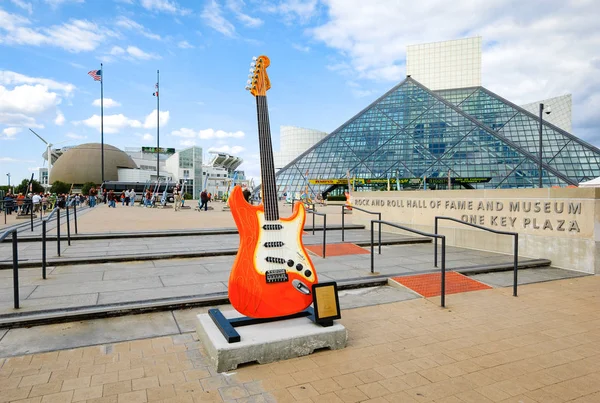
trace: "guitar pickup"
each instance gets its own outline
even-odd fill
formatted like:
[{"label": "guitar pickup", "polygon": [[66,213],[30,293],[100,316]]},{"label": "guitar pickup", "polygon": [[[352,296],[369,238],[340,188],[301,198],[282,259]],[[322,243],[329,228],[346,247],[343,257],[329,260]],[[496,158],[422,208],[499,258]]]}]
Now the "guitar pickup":
[{"label": "guitar pickup", "polygon": [[275,241],[277,242],[266,242],[264,243],[264,247],[269,248],[277,247],[281,247],[284,246],[284,243],[280,241]]},{"label": "guitar pickup", "polygon": [[266,278],[266,282],[269,283],[276,283],[285,282],[289,281],[288,276],[288,275],[285,269],[277,269],[273,270],[269,270],[265,272]]},{"label": "guitar pickup", "polygon": [[266,257],[265,260],[270,263],[275,263],[282,264],[286,263],[286,260],[282,258],[274,257]]},{"label": "guitar pickup", "polygon": [[266,230],[279,230],[283,229],[283,226],[280,224],[265,224],[264,226],[263,224],[263,229]]}]

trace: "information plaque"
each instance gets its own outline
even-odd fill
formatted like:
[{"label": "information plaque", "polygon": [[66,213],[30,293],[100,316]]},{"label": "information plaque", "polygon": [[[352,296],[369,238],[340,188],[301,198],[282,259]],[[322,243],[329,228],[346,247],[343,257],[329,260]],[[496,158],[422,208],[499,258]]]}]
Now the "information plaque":
[{"label": "information plaque", "polygon": [[328,282],[326,283],[320,283],[312,285],[314,311],[314,318],[315,322],[320,324],[323,326],[329,326],[333,325],[333,320],[342,318],[339,304],[339,300],[336,282]]}]

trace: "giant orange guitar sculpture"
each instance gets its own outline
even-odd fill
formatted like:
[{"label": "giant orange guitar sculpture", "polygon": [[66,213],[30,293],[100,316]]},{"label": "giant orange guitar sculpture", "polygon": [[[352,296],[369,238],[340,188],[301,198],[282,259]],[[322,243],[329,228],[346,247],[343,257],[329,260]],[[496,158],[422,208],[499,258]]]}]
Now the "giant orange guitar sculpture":
[{"label": "giant orange guitar sculpture", "polygon": [[259,56],[252,65],[250,79],[246,88],[256,99],[257,105],[259,142],[261,161],[261,173],[263,196],[263,204],[256,206],[249,205],[245,200],[240,186],[235,186],[229,198],[230,208],[240,235],[240,246],[229,279],[229,299],[235,309],[244,315],[255,318],[269,318],[290,315],[306,309],[312,302],[312,284],[317,284],[317,274],[302,242],[302,235],[306,214],[303,204],[299,202],[295,204],[292,216],[288,218],[279,218],[275,176],[266,93],[271,85],[265,69],[270,65],[270,60],[265,56]]}]

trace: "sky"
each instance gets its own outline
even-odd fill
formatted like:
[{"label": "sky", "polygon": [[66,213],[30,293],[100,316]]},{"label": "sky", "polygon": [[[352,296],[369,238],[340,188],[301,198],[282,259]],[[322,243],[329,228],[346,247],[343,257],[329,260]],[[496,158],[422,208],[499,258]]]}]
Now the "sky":
[{"label": "sky", "polygon": [[291,125],[331,132],[405,78],[406,45],[483,36],[482,85],[519,105],[568,93],[573,94],[573,133],[600,148],[600,2],[596,0],[527,1],[505,0],[430,0],[422,2],[391,0],[0,0],[0,184],[6,184],[10,172],[12,184],[19,182],[44,165],[42,155],[46,146],[27,129],[31,128],[56,147],[100,141],[100,84],[86,74],[104,65],[104,142],[121,148],[157,145],[155,84],[160,70],[160,146],[182,148],[193,144],[202,147],[206,157],[211,149],[242,156],[247,176],[260,177],[255,99],[244,89],[253,56],[266,55],[272,60],[267,72],[273,88],[267,93],[274,149],[279,149],[279,125]]}]

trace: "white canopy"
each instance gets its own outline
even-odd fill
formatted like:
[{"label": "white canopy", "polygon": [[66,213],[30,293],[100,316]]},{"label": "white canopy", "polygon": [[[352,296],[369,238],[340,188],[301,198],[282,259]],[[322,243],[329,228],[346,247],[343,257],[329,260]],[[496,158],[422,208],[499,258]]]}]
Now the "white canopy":
[{"label": "white canopy", "polygon": [[580,187],[600,187],[600,177],[584,182],[580,183],[579,186]]}]

